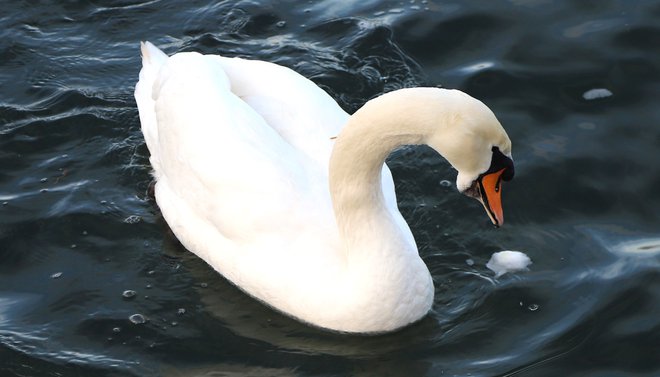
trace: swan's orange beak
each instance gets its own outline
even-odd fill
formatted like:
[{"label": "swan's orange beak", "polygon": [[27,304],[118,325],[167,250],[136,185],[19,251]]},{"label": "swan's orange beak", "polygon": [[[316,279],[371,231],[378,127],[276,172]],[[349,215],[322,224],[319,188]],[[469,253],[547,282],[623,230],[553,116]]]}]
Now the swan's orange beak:
[{"label": "swan's orange beak", "polygon": [[497,227],[501,226],[503,223],[503,212],[501,199],[502,185],[501,183],[502,179],[502,173],[506,170],[501,168],[501,170],[481,176],[478,181],[479,181],[481,196],[481,201],[485,209],[493,224]]}]

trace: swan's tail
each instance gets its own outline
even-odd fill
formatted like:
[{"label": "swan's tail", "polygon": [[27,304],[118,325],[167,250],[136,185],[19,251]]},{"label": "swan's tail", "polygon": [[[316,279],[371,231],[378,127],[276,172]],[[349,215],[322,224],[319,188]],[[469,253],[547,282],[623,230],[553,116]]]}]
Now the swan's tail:
[{"label": "swan's tail", "polygon": [[151,155],[150,162],[154,170],[154,177],[158,179],[160,167],[158,140],[158,128],[155,110],[155,103],[153,97],[153,89],[159,74],[161,68],[167,60],[168,56],[155,46],[148,42],[141,42],[142,68],[139,74],[139,80],[136,86],[134,95],[137,103],[142,130],[146,143]]},{"label": "swan's tail", "polygon": [[143,67],[150,66],[156,67],[158,70],[166,60],[167,60],[168,56],[147,40],[146,42],[141,42],[141,53],[142,57]]}]

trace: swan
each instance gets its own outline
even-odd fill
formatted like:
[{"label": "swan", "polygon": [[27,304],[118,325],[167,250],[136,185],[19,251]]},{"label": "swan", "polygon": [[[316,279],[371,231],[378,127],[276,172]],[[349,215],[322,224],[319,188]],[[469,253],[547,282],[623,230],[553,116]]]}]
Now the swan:
[{"label": "swan", "polygon": [[461,91],[436,88],[411,88],[392,91],[371,100],[349,117],[327,93],[293,70],[268,62],[184,52],[168,56],[148,41],[141,45],[142,65],[135,93],[143,135],[149,151],[155,185],[155,199],[166,222],[181,243],[243,291],[275,309],[302,322],[325,329],[349,333],[381,333],[396,330],[422,319],[431,309],[434,293],[432,278],[418,251],[411,231],[397,208],[393,181],[385,160],[391,151],[403,145],[426,144],[439,153],[458,171],[456,184],[459,191],[480,201],[495,226],[502,225],[501,182],[510,180],[514,173],[510,139],[489,107]]}]

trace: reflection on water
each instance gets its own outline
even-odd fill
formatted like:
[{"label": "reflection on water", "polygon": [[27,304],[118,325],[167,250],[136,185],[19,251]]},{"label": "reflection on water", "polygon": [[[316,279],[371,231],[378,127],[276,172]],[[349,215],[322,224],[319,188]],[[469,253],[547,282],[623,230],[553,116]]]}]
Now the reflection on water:
[{"label": "reflection on water", "polygon": [[641,258],[649,257],[648,263],[657,264],[660,260],[653,258],[660,250],[660,232],[655,234],[651,234],[629,229],[623,226],[602,225],[598,226],[580,226],[579,229],[601,244],[608,250],[622,257]]},{"label": "reflection on water", "polygon": [[616,247],[625,253],[645,254],[654,255],[660,253],[660,238],[652,238],[648,239],[644,239],[636,241],[632,241],[624,242]]},{"label": "reflection on water", "polygon": [[644,256],[652,257],[660,253],[660,237],[650,237],[646,238],[641,238],[623,241],[616,245],[611,248],[625,254],[633,254],[641,257]]},{"label": "reflection on water", "polygon": [[[660,303],[660,199],[659,122],[656,99],[660,96],[659,6],[653,1],[599,3],[598,7],[570,1],[353,1],[349,2],[229,1],[199,4],[160,0],[144,2],[13,4],[0,19],[5,36],[0,42],[0,97],[0,375],[258,375],[430,375],[617,375],[653,376],[660,374],[658,338]],[[171,53],[190,50],[263,59],[286,65],[311,78],[350,112],[381,92],[414,85],[458,87],[481,99],[495,111],[514,143],[517,177],[503,189],[507,225],[493,230],[479,205],[455,193],[455,172],[427,148],[403,148],[389,158],[402,208],[434,279],[436,295],[432,313],[414,326],[379,337],[344,336],[314,329],[278,314],[243,294],[177,243],[146,194],[151,178],[132,93],[140,65],[138,41],[148,39]],[[535,262],[529,270],[497,277],[486,266],[492,253],[503,250],[522,250]]]}]

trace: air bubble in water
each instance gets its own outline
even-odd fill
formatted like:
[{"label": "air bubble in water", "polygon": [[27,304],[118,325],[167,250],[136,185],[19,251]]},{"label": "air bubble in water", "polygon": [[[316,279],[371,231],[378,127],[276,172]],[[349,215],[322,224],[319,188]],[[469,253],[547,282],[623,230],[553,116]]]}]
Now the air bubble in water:
[{"label": "air bubble in water", "polygon": [[135,215],[131,215],[124,219],[124,223],[130,224],[134,224],[138,223],[143,219],[139,216]]},{"label": "air bubble in water", "polygon": [[126,299],[131,299],[135,297],[136,295],[136,291],[132,290],[125,290],[122,294],[122,296]]},{"label": "air bubble in water", "polygon": [[141,314],[134,314],[130,316],[129,315],[129,320],[134,324],[142,324],[146,323],[146,318]]}]

